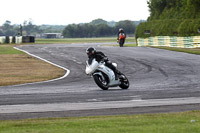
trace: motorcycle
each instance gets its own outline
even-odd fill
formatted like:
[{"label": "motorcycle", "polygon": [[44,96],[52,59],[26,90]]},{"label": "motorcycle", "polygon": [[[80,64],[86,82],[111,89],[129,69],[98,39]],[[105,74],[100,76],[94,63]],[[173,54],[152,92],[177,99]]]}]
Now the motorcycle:
[{"label": "motorcycle", "polygon": [[125,33],[121,33],[119,34],[119,38],[118,42],[120,47],[123,47],[125,40],[126,37]]},{"label": "motorcycle", "polygon": [[[120,75],[120,78],[116,79],[113,70],[105,66],[105,62],[102,61],[98,63],[95,58],[89,66],[88,61],[86,61],[86,69],[85,71],[87,75],[91,75],[94,79],[95,83],[103,90],[108,90],[109,87],[115,87],[119,86],[122,89],[128,89],[129,87],[129,81],[125,75],[123,74]],[[112,64],[117,68],[117,64],[115,63]]]}]

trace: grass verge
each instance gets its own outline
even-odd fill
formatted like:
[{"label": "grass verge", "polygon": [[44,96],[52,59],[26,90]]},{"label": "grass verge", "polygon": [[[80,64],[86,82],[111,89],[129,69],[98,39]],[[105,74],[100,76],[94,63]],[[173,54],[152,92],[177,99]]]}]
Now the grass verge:
[{"label": "grass verge", "polygon": [[23,54],[23,52],[13,49],[12,45],[0,45],[0,55],[7,54],[7,55],[16,54]]},{"label": "grass verge", "polygon": [[183,48],[169,47],[152,47],[155,48],[163,49],[167,50],[179,52],[183,52],[187,53],[200,55],[200,48]]},{"label": "grass verge", "polygon": [[124,44],[124,47],[136,47],[138,45],[136,44]]},{"label": "grass verge", "polygon": [[44,81],[60,77],[60,76],[64,75],[65,71],[50,64],[46,63],[42,61],[32,57],[24,53],[14,49],[12,46],[8,45],[0,45],[0,86],[14,85],[18,84],[29,83],[33,82]]},{"label": "grass verge", "polygon": [[1,133],[80,133],[78,132],[85,133],[200,133],[200,111],[192,111],[190,112],[177,113],[159,114],[133,115],[114,116],[92,117],[70,118],[60,118],[38,119],[18,120],[12,121],[0,121],[0,129]]},{"label": "grass verge", "polygon": [[[112,42],[116,42],[117,40],[117,38],[115,37],[103,37],[105,38],[101,37],[103,38],[72,38],[56,39],[38,39],[38,37],[35,41],[36,44],[54,44],[59,43],[57,44],[62,43],[68,44],[73,43],[99,43]],[[127,37],[126,42],[135,42],[135,37]]]},{"label": "grass verge", "polygon": [[[138,45],[136,44],[126,44],[125,42],[124,47],[136,47]],[[114,46],[119,47],[119,44],[111,44],[113,45],[109,44],[106,44],[101,46]]]}]

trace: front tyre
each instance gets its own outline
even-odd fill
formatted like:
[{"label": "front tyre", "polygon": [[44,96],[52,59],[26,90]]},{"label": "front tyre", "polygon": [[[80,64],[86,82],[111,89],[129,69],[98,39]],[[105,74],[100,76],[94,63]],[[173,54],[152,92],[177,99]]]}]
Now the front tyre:
[{"label": "front tyre", "polygon": [[122,76],[125,78],[121,79],[121,84],[118,86],[122,89],[128,89],[129,87],[129,82],[128,78],[124,75]]},{"label": "front tyre", "polygon": [[124,39],[120,39],[119,43],[120,47],[123,47],[125,40]]},{"label": "front tyre", "polygon": [[103,90],[108,90],[109,86],[108,88],[108,81],[101,79],[103,78],[99,75],[93,75],[94,80],[97,85]]}]

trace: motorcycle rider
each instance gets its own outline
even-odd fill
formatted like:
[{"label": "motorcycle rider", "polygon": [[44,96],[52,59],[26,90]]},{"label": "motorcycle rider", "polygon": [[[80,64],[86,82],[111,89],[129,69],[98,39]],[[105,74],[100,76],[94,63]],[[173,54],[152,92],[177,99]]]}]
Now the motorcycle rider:
[{"label": "motorcycle rider", "polygon": [[[117,35],[118,37],[117,38],[117,42],[119,42],[119,35],[120,33],[124,33],[126,38],[126,34],[123,29],[124,28],[119,28],[119,31]],[[125,40],[124,41],[125,43]]]},{"label": "motorcycle rider", "polygon": [[96,49],[92,47],[88,47],[90,48],[87,48],[86,52],[88,56],[89,59],[88,60],[89,65],[91,64],[93,59],[95,58],[97,62],[104,61],[106,66],[113,70],[116,79],[120,78],[121,72],[118,70],[117,70],[115,66],[114,67],[111,61],[110,62],[106,55],[100,51],[96,51]]}]

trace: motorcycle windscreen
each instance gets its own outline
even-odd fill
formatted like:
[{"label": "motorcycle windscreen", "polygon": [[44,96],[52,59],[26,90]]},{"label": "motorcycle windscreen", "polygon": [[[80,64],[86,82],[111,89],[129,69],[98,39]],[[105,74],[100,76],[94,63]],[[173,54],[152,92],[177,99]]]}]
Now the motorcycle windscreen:
[{"label": "motorcycle windscreen", "polygon": [[97,59],[93,59],[92,63],[90,64],[92,65],[87,64],[85,72],[87,73],[85,74],[91,74],[97,69],[99,64],[96,60]]}]

